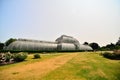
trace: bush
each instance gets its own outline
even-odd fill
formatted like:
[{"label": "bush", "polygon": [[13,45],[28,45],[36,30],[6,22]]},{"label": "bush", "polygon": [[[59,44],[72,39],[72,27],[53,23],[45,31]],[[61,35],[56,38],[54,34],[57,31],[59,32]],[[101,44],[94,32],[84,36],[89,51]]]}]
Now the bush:
[{"label": "bush", "polygon": [[0,63],[2,63],[6,61],[5,56],[5,54],[4,53],[0,53]]},{"label": "bush", "polygon": [[34,59],[40,58],[40,56],[37,52],[35,55],[34,53]]},{"label": "bush", "polygon": [[11,62],[13,59],[13,54],[12,54],[9,52],[5,53],[0,53],[0,63]]},{"label": "bush", "polygon": [[106,52],[102,54],[104,57],[111,59],[120,59],[120,54],[112,53]]},{"label": "bush", "polygon": [[106,52],[102,54],[104,55],[103,56],[107,58],[114,59],[115,58],[114,54],[107,52]]},{"label": "bush", "polygon": [[9,62],[13,57],[13,55],[9,52],[7,53],[5,53],[5,62]]},{"label": "bush", "polygon": [[19,52],[21,53],[18,53],[14,54],[14,61],[19,62],[24,61],[27,57],[27,53]]},{"label": "bush", "polygon": [[27,53],[15,53],[13,54],[9,52],[5,53],[0,53],[0,65],[10,64],[15,62],[19,62],[25,60],[27,57]]}]

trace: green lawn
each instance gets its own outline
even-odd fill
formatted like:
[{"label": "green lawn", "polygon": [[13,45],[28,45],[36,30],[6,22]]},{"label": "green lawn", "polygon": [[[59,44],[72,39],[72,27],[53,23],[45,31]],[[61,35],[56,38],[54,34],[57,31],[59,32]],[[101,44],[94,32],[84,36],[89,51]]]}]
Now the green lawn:
[{"label": "green lawn", "polygon": [[[22,80],[27,80],[25,79],[34,80],[120,80],[120,60],[113,60],[107,59],[103,57],[98,53],[88,52],[74,52],[72,53],[63,53],[55,54],[57,53],[49,54],[41,54],[41,59],[31,59],[33,58],[33,54],[29,55],[29,56],[26,60],[26,61],[14,64],[7,65],[3,66],[0,66],[0,80],[8,80],[6,79],[12,80],[12,78],[8,78],[6,77],[11,75],[16,79],[21,80],[21,76],[22,78]],[[14,74],[13,75],[11,68],[12,70],[15,66],[16,69],[22,68],[19,66],[27,65],[39,62],[45,62],[51,59],[54,59],[60,56],[65,56],[63,55],[72,56],[68,54],[72,54],[76,56],[73,57],[64,64],[60,65],[61,66],[54,69],[51,69],[51,71],[49,71],[40,77],[40,74],[42,74],[42,71],[37,71],[38,68],[39,69],[40,69],[40,67],[36,67],[37,68],[36,70],[35,68],[35,65],[33,71],[31,69],[25,72],[25,69],[23,75],[22,72],[20,72],[22,74],[18,74],[19,72]],[[64,59],[60,59],[58,62],[57,60],[55,65],[58,65],[59,61],[66,60]],[[30,78],[32,77],[26,74],[34,75],[33,76],[33,78]],[[29,72],[37,73],[35,74],[33,74]],[[8,73],[4,73],[7,71],[8,71]],[[44,68],[46,67],[45,65]],[[22,70],[18,70],[20,71]],[[26,77],[27,75],[27,79]],[[40,66],[40,63],[39,64]],[[45,73],[45,70],[44,71]],[[16,77],[18,78],[15,78]],[[35,78],[36,77],[38,78]]]},{"label": "green lawn", "polygon": [[44,80],[120,80],[120,60],[111,60],[104,58],[103,57],[98,54],[100,53],[84,53],[86,52],[82,53],[79,54],[75,57],[69,61],[64,65],[49,73],[41,79]]}]

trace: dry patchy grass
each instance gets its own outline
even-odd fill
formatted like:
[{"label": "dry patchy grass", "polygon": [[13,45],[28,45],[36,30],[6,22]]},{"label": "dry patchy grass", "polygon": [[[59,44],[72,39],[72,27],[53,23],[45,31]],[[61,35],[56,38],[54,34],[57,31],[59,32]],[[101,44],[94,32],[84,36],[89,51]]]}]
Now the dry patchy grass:
[{"label": "dry patchy grass", "polygon": [[0,74],[1,75],[0,79],[3,80],[34,80],[32,79],[36,80],[40,79],[42,77],[47,73],[59,67],[64,64],[68,61],[75,56],[77,55],[75,54],[64,54],[66,55],[57,56],[53,58],[45,60],[32,63],[31,64],[21,65],[18,67],[19,66],[15,67],[12,67],[1,71]]}]

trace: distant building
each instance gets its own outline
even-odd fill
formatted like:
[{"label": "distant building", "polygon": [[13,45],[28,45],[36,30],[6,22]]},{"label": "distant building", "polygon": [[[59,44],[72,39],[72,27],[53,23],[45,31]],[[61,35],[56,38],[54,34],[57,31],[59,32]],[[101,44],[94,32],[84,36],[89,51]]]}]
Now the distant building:
[{"label": "distant building", "polygon": [[92,50],[92,48],[90,46],[86,45],[84,45],[80,44],[78,40],[70,36],[62,35],[61,37],[57,38],[55,42],[45,41],[34,40],[24,39],[18,39],[18,40],[13,42],[4,48],[5,50],[16,51],[73,51],[88,50]]}]

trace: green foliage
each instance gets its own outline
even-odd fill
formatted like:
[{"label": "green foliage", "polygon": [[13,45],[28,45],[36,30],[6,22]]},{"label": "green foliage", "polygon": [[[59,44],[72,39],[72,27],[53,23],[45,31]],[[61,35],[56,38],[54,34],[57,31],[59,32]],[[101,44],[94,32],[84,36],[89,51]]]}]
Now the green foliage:
[{"label": "green foliage", "polygon": [[19,62],[24,61],[27,57],[27,53],[19,52],[21,53],[18,53],[14,54],[14,61]]},{"label": "green foliage", "polygon": [[10,52],[6,53],[5,54],[5,61],[8,62],[10,61],[11,58],[12,60],[13,56]]},{"label": "green foliage", "polygon": [[17,40],[15,39],[11,38],[5,42],[6,47],[7,46],[11,43]]},{"label": "green foliage", "polygon": [[117,44],[110,43],[112,44],[107,44],[107,45],[100,48],[100,50],[106,50],[104,51],[111,50],[119,50],[120,48],[120,37],[119,40],[115,43]]},{"label": "green foliage", "polygon": [[89,45],[89,43],[87,42],[82,43],[85,45]]},{"label": "green foliage", "polygon": [[95,42],[89,44],[92,48],[93,50],[97,50],[101,47],[97,44],[99,43],[93,43]]},{"label": "green foliage", "polygon": [[4,53],[0,53],[0,63],[6,62],[5,61],[5,54]]},{"label": "green foliage", "polygon": [[5,53],[0,53],[0,63],[2,63],[11,62],[13,59],[13,54],[12,54],[9,52]]},{"label": "green foliage", "polygon": [[120,59],[120,54],[114,53],[104,52],[106,53],[101,54],[105,57],[111,59]]},{"label": "green foliage", "polygon": [[4,46],[4,43],[0,43],[0,50],[2,50]]},{"label": "green foliage", "polygon": [[117,44],[115,47],[116,50],[119,50],[120,48],[119,44],[118,46]]},{"label": "green foliage", "polygon": [[113,46],[109,44],[108,45],[101,47],[100,50],[105,51],[118,50],[120,49],[120,46],[116,45],[113,45]]},{"label": "green foliage", "polygon": [[40,58],[40,56],[37,52],[35,55],[34,53],[34,59]]},{"label": "green foliage", "polygon": [[115,44],[112,43],[105,46],[111,50],[114,50],[115,48]]},{"label": "green foliage", "polygon": [[120,36],[119,39],[116,43],[116,45],[119,45],[120,47]]},{"label": "green foliage", "polygon": [[114,59],[115,57],[115,55],[111,53],[107,52],[106,52],[102,54],[104,55],[103,56],[107,58]]}]

